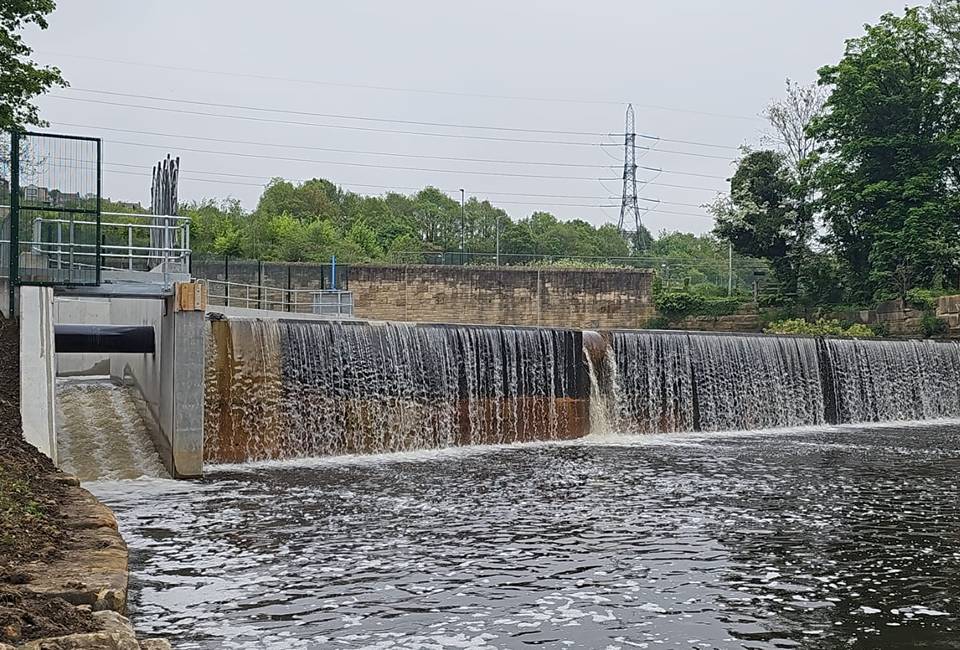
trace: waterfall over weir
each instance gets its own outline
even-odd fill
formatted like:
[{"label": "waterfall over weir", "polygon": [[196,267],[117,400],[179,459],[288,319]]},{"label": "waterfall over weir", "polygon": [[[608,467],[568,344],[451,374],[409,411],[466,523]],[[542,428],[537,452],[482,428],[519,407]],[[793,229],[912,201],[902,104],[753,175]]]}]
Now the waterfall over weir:
[{"label": "waterfall over weir", "polygon": [[816,339],[746,336],[724,336],[658,332],[615,332],[611,335],[609,364],[615,364],[609,390],[613,396],[606,406],[614,411],[610,416],[615,431],[633,433],[668,432],[699,430],[710,431],[781,427],[823,423],[825,409]]},{"label": "waterfall over weir", "polygon": [[586,430],[588,381],[583,373],[581,333],[547,329],[395,324],[375,325],[328,322],[233,320],[211,322],[206,397],[205,458],[214,462],[359,453],[376,453],[467,445],[575,438]]},{"label": "waterfall over weir", "polygon": [[901,420],[921,420],[960,416],[960,345],[953,343],[940,343],[913,340],[895,341],[823,340],[823,353],[827,358],[834,401],[832,417],[839,422],[875,422]]},{"label": "waterfall over weir", "polygon": [[209,463],[346,454],[378,453],[470,445],[570,439],[593,433],[645,433],[740,430],[960,416],[960,347],[955,343],[856,340],[644,331],[585,332],[570,330],[456,325],[373,324],[306,321],[230,319],[211,322],[207,354],[204,456]]}]

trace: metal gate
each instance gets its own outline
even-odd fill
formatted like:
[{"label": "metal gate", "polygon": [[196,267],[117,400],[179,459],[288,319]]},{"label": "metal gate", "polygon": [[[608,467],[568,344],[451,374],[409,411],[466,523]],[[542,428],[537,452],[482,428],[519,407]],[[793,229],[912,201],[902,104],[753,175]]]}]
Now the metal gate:
[{"label": "metal gate", "polygon": [[0,148],[0,219],[2,223],[2,238],[0,242],[0,276],[8,279],[10,315],[15,313],[16,287],[22,285],[90,286],[101,284],[101,141],[97,138],[26,132],[12,132],[8,146]]}]

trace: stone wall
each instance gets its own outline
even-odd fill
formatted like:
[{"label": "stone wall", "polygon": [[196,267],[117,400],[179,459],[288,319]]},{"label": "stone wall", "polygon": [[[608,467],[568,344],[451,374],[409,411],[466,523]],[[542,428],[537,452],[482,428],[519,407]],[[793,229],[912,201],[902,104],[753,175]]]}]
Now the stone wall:
[{"label": "stone wall", "polygon": [[[924,312],[913,307],[902,300],[894,300],[880,303],[873,309],[850,312],[843,314],[844,319],[873,326],[878,325],[883,327],[887,335],[915,337],[923,334],[922,321]],[[934,315],[946,324],[946,330],[937,338],[960,338],[960,295],[942,296],[936,300]]]},{"label": "stone wall", "polygon": [[941,297],[937,300],[937,316],[946,323],[947,327],[946,335],[951,338],[960,338],[960,295],[953,295]]},{"label": "stone wall", "polygon": [[741,309],[738,313],[721,316],[689,316],[670,324],[670,329],[717,332],[754,333],[762,332],[763,327],[759,313],[754,305]]},{"label": "stone wall", "polygon": [[582,328],[640,328],[654,315],[652,271],[639,270],[538,269],[509,267],[412,266],[355,266],[351,268],[349,287],[354,294],[355,314],[358,318],[378,320],[547,326]]}]

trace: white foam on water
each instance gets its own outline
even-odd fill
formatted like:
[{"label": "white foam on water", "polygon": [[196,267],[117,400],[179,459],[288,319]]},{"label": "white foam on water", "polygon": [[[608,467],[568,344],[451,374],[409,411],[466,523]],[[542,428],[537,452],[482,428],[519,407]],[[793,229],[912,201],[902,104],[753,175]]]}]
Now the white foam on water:
[{"label": "white foam on water", "polygon": [[106,377],[57,379],[57,444],[61,469],[85,482],[106,479],[134,479],[142,476],[153,477],[167,477],[137,402],[137,397],[131,388],[114,384]]}]

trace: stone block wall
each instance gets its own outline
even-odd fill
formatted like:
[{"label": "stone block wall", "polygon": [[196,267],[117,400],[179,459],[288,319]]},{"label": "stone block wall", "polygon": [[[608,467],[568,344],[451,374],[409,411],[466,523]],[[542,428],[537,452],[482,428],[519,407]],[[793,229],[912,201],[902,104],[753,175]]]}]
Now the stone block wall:
[{"label": "stone block wall", "polygon": [[940,297],[937,301],[937,317],[944,321],[947,326],[947,330],[946,335],[951,338],[960,338],[960,295],[954,295]]},{"label": "stone block wall", "polygon": [[921,331],[921,323],[923,316],[923,312],[908,306],[903,300],[894,300],[878,304],[873,311],[875,323],[884,327],[888,335],[895,336],[910,336],[915,335]]},{"label": "stone block wall", "polygon": [[754,333],[761,332],[763,328],[759,313],[754,305],[740,310],[737,314],[718,316],[689,316],[670,324],[671,329],[695,331],[722,332]]},{"label": "stone block wall", "polygon": [[653,273],[645,270],[536,269],[532,268],[410,265],[406,266],[371,266],[353,266],[350,271],[350,290],[354,293],[355,315],[363,319],[432,322],[521,325],[584,328],[641,328],[655,313],[653,301]]}]

